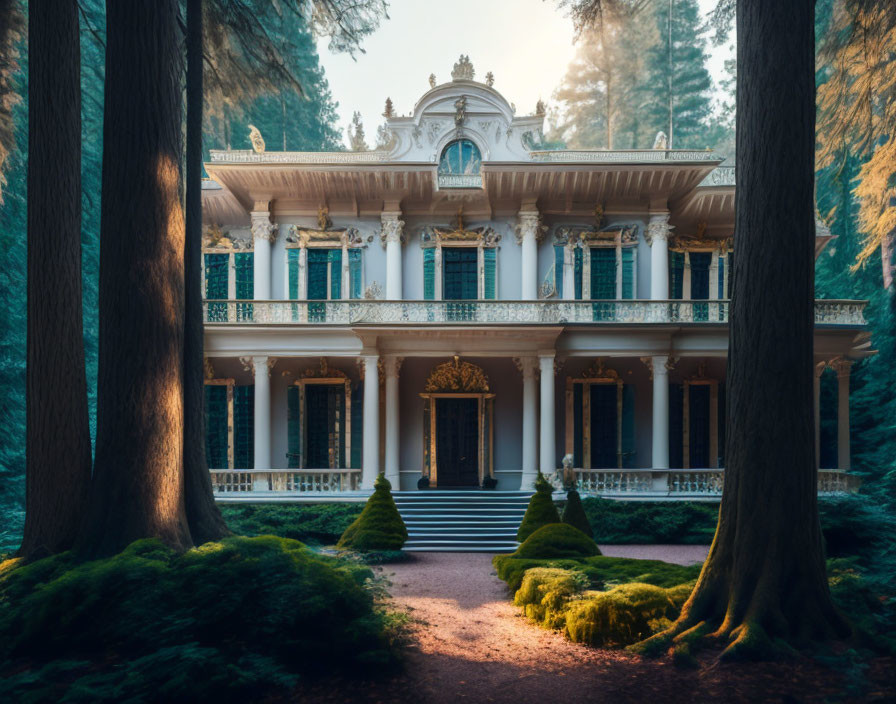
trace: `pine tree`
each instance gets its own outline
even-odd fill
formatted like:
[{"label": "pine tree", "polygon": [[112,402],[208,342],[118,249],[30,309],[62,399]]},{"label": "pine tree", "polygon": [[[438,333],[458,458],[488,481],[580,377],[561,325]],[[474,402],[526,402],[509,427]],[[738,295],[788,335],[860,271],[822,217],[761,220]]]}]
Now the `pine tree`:
[{"label": "pine tree", "polygon": [[705,48],[707,27],[701,22],[697,0],[657,0],[650,9],[660,41],[647,46],[646,55],[646,78],[640,86],[645,106],[643,112],[645,124],[654,135],[661,130],[668,135],[670,148],[704,148],[708,146],[706,132],[707,122],[711,114],[711,77],[706,67],[708,57]]},{"label": "pine tree", "polygon": [[366,141],[362,118],[360,112],[354,111],[352,121],[347,130],[349,142],[349,149],[352,151],[368,151],[369,147]]}]

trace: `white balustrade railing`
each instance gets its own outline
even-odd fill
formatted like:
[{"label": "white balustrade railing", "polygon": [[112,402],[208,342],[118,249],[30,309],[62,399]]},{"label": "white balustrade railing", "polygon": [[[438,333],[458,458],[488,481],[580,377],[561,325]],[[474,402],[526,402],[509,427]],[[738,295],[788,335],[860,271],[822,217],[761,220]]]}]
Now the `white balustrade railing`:
[{"label": "white balustrade railing", "polygon": [[482,188],[482,174],[438,174],[437,183],[440,188]]},{"label": "white balustrade railing", "polygon": [[658,149],[640,150],[620,150],[596,149],[594,150],[549,150],[531,151],[530,156],[535,162],[566,163],[649,163],[672,161],[681,162],[702,161],[720,161],[720,155],[711,151]]},{"label": "white balustrade railing", "polygon": [[[708,498],[721,497],[724,481],[724,469],[575,469],[577,487],[583,494],[596,496],[665,499]],[[823,496],[856,491],[861,483],[860,478],[840,469],[820,469],[817,474],[818,495]],[[551,479],[558,489],[561,484],[559,474]]]},{"label": "white balustrade railing", "polygon": [[361,469],[334,469],[234,470],[211,469],[210,474],[215,495],[224,495],[233,493],[244,494],[260,494],[276,492],[283,492],[293,494],[334,494],[359,491],[361,486]]},{"label": "white balustrade railing", "polygon": [[[323,323],[336,325],[457,323],[476,324],[535,324],[566,325],[599,323],[622,324],[683,324],[724,323],[728,321],[729,300],[671,300],[663,301],[641,300],[605,300],[583,301],[552,300],[526,301],[487,300],[465,301],[393,301],[360,299],[321,301],[258,301],[210,300],[204,302],[204,321],[209,324],[290,324],[297,325]],[[819,325],[862,326],[866,324],[864,316],[865,301],[817,300],[814,320]]]}]

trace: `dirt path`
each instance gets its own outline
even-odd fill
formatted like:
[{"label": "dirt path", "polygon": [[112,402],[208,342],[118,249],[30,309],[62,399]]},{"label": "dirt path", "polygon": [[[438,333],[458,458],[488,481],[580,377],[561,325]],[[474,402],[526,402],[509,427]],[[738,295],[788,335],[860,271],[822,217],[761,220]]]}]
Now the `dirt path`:
[{"label": "dirt path", "polygon": [[[846,684],[856,673],[830,670],[807,658],[781,663],[718,665],[713,653],[702,654],[699,670],[682,670],[671,665],[668,658],[648,660],[616,650],[603,650],[570,643],[561,633],[544,630],[526,621],[512,602],[502,581],[496,579],[489,554],[416,553],[412,562],[384,566],[381,573],[393,583],[389,590],[396,607],[407,610],[416,622],[403,673],[385,680],[333,683],[307,691],[304,701],[436,704],[479,702],[558,704],[584,702],[678,704],[761,702],[840,702],[893,701],[892,659],[878,661],[863,677],[873,681],[848,693]],[[605,554],[689,563],[704,560],[706,546],[601,546]]]}]

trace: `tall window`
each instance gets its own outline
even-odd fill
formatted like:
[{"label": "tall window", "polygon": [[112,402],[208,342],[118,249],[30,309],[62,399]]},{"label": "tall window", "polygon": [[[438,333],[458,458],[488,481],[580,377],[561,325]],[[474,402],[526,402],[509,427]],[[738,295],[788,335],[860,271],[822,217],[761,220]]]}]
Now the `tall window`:
[{"label": "tall window", "polygon": [[[212,301],[221,301],[208,304],[208,322],[227,321],[227,305],[223,300],[232,299],[251,301],[254,296],[253,270],[254,254],[250,251],[228,251],[220,248],[205,251],[203,255],[203,277],[205,298]],[[236,306],[237,321],[252,320],[252,303],[241,303]]]},{"label": "tall window", "polygon": [[443,150],[439,164],[438,173],[442,175],[479,175],[481,166],[481,154],[477,146],[471,141],[467,139],[461,139],[450,143]]}]

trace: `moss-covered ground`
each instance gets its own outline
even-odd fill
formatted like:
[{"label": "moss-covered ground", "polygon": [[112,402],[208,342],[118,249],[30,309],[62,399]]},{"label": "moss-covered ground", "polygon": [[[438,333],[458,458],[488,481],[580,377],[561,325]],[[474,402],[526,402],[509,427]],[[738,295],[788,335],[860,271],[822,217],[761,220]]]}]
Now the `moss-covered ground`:
[{"label": "moss-covered ground", "polygon": [[357,563],[321,555],[297,541],[272,536],[227,538],[178,555],[153,540],[137,541],[115,557],[80,563],[67,553],[24,565],[9,559],[0,568],[0,701],[235,701],[288,690],[306,678],[341,671],[357,672],[379,670],[396,663],[397,618],[380,605],[381,588],[369,569]]},{"label": "moss-covered ground", "polygon": [[228,526],[235,534],[248,536],[273,535],[298,540],[307,544],[334,545],[346,529],[360,514],[364,508],[364,503],[292,504],[239,504],[220,504],[219,506]]}]

